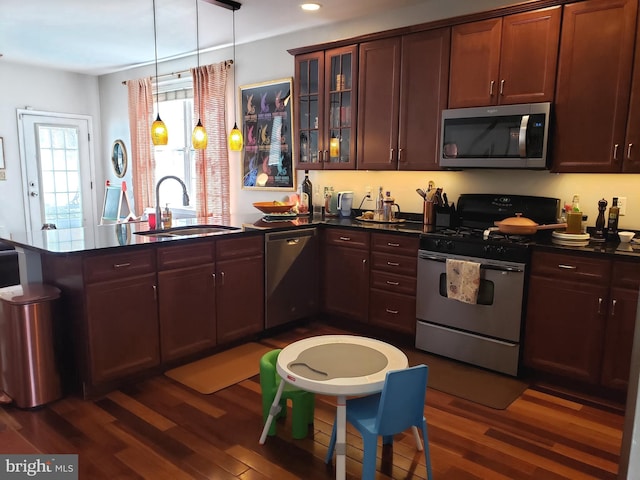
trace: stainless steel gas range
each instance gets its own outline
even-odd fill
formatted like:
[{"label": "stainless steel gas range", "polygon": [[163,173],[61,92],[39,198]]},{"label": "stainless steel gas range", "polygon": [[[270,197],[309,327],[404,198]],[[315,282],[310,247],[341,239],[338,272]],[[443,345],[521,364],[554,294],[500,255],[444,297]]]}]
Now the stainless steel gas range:
[{"label": "stainless steel gas range", "polygon": [[[458,200],[457,227],[422,234],[418,259],[416,314],[417,318],[416,348],[514,376],[518,376],[526,286],[532,237],[526,236],[505,235],[494,229],[494,222],[521,213],[539,223],[555,223],[561,202],[555,198],[508,195],[464,194]],[[461,260],[480,264],[478,296],[475,303],[466,303],[447,297],[447,260]]]}]

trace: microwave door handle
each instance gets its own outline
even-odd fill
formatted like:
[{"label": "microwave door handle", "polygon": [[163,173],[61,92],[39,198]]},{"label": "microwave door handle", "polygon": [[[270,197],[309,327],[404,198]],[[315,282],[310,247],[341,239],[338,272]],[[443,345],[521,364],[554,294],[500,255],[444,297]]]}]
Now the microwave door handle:
[{"label": "microwave door handle", "polygon": [[526,158],[527,152],[526,145],[528,125],[529,119],[529,115],[523,115],[521,121],[519,133],[519,154],[521,158]]}]

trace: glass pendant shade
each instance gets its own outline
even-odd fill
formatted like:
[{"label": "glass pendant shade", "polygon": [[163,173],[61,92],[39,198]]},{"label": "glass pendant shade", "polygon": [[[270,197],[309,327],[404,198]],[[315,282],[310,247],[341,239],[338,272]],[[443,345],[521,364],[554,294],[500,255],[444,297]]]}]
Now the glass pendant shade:
[{"label": "glass pendant shade", "polygon": [[158,113],[156,120],[152,123],[151,135],[153,144],[157,146],[160,145],[167,145],[168,141],[168,131],[164,123]]},{"label": "glass pendant shade", "polygon": [[235,151],[241,151],[243,147],[243,137],[241,131],[237,128],[237,123],[234,123],[233,129],[231,131],[229,135],[229,146],[230,150]]},{"label": "glass pendant shade", "polygon": [[194,149],[199,149],[201,150],[206,148],[208,143],[208,137],[206,131],[199,119],[198,122],[192,134],[192,145]]}]

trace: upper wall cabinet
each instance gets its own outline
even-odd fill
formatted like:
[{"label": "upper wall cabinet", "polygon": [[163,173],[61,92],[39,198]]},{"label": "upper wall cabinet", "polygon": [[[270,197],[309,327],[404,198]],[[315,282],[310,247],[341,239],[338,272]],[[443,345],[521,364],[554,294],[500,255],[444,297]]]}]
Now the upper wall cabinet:
[{"label": "upper wall cabinet", "polygon": [[359,95],[358,99],[357,168],[373,170],[438,170],[438,144],[441,109],[446,108],[450,43],[450,28],[441,28],[417,33],[368,42],[361,44],[359,54]]},{"label": "upper wall cabinet", "polygon": [[452,28],[449,100],[449,108],[553,101],[561,15],[561,7],[557,6],[498,18],[458,25]]},{"label": "upper wall cabinet", "polygon": [[605,172],[640,171],[639,129],[640,105],[639,90],[640,82],[634,83],[633,104],[629,110],[632,66],[636,33],[637,0],[589,0],[564,6],[555,106],[555,121],[552,171],[560,172]]},{"label": "upper wall cabinet", "polygon": [[296,161],[296,169],[355,169],[355,124],[357,109],[357,45],[328,50],[295,56],[295,87],[294,108],[296,121],[293,133],[298,140],[298,151]]}]

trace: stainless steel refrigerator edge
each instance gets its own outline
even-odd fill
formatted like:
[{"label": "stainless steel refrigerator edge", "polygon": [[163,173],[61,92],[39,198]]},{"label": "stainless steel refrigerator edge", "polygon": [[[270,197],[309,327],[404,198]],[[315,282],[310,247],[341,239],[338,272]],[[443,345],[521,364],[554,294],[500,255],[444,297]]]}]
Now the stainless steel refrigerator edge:
[{"label": "stainless steel refrigerator edge", "polygon": [[266,292],[265,297],[265,328],[269,328],[314,315],[318,313],[319,304],[318,281],[318,251],[319,247],[317,229],[313,228],[306,228],[301,230],[293,231],[266,233],[265,238],[266,264],[265,273]]},{"label": "stainless steel refrigerator edge", "polygon": [[635,479],[640,478],[640,398],[638,397],[640,378],[640,297],[636,311],[636,318],[627,395],[624,424],[619,466],[618,479]]}]

